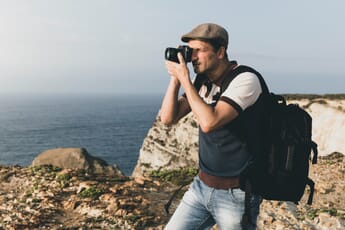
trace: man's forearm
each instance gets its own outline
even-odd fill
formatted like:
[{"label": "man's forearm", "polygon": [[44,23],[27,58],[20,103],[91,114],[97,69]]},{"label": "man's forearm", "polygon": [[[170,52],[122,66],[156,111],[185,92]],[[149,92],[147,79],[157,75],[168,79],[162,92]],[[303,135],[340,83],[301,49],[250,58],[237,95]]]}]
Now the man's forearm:
[{"label": "man's forearm", "polygon": [[208,128],[213,125],[212,124],[215,119],[215,111],[213,107],[206,104],[199,95],[195,88],[191,82],[183,83],[183,87],[187,97],[190,107],[200,126],[204,131],[209,129]]},{"label": "man's forearm", "polygon": [[176,119],[178,110],[178,93],[180,88],[180,84],[177,79],[172,78],[170,81],[169,85],[163,100],[160,112],[160,116],[163,123],[165,124],[169,124],[173,123]]}]

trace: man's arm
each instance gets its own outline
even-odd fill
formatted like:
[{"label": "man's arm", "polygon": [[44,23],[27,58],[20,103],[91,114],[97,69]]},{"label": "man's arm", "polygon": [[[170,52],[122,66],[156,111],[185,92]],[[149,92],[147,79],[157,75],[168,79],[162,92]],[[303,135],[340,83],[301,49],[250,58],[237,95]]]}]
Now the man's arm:
[{"label": "man's arm", "polygon": [[179,97],[178,99],[178,94],[180,87],[180,85],[179,80],[172,76],[167,90],[164,98],[162,104],[160,111],[160,116],[161,120],[164,124],[168,125],[176,123],[183,117],[191,111],[190,107],[186,98],[184,97]]},{"label": "man's arm", "polygon": [[204,102],[195,90],[192,84],[184,83],[182,86],[184,89],[190,105],[191,109],[197,120],[203,132],[210,132],[215,130],[226,124],[238,116],[238,111],[233,107],[229,104],[223,101],[219,101],[215,107],[208,105]]},{"label": "man's arm", "polygon": [[166,62],[167,67],[168,71],[172,78],[176,78],[181,85],[185,92],[189,105],[199,124],[201,129],[205,132],[209,132],[219,128],[220,127],[229,122],[238,116],[238,112],[232,106],[225,102],[219,101],[215,107],[210,106],[206,104],[198,94],[190,79],[188,69],[185,63],[181,54],[178,54],[180,64],[172,62]]}]

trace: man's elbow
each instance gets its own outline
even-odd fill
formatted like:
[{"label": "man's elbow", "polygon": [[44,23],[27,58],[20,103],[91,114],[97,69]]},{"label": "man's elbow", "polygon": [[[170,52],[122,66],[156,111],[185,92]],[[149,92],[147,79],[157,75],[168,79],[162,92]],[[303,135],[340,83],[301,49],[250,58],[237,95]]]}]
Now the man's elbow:
[{"label": "man's elbow", "polygon": [[172,118],[164,116],[160,116],[161,123],[162,123],[167,126],[169,126],[176,123]]},{"label": "man's elbow", "polygon": [[200,124],[200,129],[201,129],[203,133],[207,133],[211,132],[215,130],[215,127],[209,124]]}]

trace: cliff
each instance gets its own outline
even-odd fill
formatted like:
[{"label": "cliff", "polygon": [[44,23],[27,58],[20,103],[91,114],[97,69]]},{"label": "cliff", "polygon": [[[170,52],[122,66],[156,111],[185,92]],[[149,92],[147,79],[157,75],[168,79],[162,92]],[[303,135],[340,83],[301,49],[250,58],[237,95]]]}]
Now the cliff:
[{"label": "cliff", "polygon": [[[133,176],[148,175],[152,170],[169,169],[183,168],[197,165],[198,137],[198,126],[191,113],[177,124],[170,127],[165,126],[161,123],[158,115],[152,127],[143,142],[140,152],[137,164],[132,174]],[[314,97],[311,99],[304,98],[300,99],[290,99],[287,103],[297,103],[309,112],[313,119],[312,135],[313,139],[318,145],[319,155],[324,156],[336,152],[345,153],[345,146],[343,142],[345,135],[345,99],[341,99],[324,97]]]}]

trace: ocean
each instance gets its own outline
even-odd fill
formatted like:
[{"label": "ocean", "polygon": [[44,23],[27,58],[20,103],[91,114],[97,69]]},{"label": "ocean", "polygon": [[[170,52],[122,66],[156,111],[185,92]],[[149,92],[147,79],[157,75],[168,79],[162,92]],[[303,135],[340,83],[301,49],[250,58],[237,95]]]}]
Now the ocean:
[{"label": "ocean", "polygon": [[15,165],[28,166],[37,155],[45,150],[60,147],[84,147],[91,155],[103,158],[109,165],[116,164],[126,176],[131,174],[138,160],[140,148],[148,131],[152,126],[159,109],[162,99],[162,95],[54,95],[0,95],[0,165]]}]

